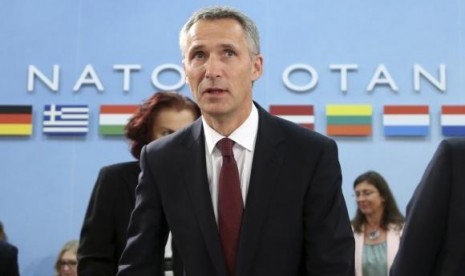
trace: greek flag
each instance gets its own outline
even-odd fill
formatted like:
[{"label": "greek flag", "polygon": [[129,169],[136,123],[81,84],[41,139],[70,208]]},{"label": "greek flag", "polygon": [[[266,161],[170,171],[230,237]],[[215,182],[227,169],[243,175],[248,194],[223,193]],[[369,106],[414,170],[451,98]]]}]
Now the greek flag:
[{"label": "greek flag", "polygon": [[43,126],[43,133],[49,135],[56,135],[79,136],[87,135],[88,129],[89,113],[89,109],[87,105],[59,105],[51,104],[49,105],[45,105],[44,109]]}]

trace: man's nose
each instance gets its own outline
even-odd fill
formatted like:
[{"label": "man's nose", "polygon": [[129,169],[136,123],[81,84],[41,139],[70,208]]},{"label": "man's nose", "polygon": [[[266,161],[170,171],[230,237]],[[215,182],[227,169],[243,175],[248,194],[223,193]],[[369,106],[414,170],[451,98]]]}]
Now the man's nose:
[{"label": "man's nose", "polygon": [[221,75],[221,64],[220,59],[214,56],[210,56],[207,61],[205,65],[205,71],[206,69],[205,75],[207,79],[212,79],[212,80],[220,77]]}]

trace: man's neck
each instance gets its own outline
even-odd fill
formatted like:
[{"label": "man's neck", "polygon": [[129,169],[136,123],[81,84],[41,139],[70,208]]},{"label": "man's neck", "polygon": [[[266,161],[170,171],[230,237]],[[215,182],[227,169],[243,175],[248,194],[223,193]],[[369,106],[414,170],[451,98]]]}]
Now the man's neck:
[{"label": "man's neck", "polygon": [[243,108],[239,113],[220,115],[222,116],[207,114],[203,114],[203,117],[206,123],[213,129],[222,135],[227,137],[243,124],[250,115],[252,108],[252,103],[247,107]]}]

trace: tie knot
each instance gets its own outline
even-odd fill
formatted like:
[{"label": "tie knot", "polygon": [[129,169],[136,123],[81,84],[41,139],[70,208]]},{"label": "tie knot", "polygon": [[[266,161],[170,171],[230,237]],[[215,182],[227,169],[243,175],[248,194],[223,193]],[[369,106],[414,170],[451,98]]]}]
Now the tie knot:
[{"label": "tie knot", "polygon": [[229,156],[233,156],[233,152],[232,150],[234,143],[234,141],[228,138],[223,138],[217,143],[219,150],[220,150],[223,157]]}]

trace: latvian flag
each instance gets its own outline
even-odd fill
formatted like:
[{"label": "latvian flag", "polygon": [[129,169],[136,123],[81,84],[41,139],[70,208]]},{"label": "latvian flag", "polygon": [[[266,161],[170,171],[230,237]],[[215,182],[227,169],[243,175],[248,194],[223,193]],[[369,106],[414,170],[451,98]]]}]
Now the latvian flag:
[{"label": "latvian flag", "polygon": [[124,129],[126,125],[131,117],[136,111],[138,109],[138,105],[100,105],[99,129],[101,135],[124,135]]},{"label": "latvian flag", "polygon": [[465,105],[443,105],[441,108],[441,120],[442,134],[445,136],[465,136]]},{"label": "latvian flag", "polygon": [[314,110],[313,105],[271,105],[269,108],[269,112],[272,114],[295,123],[305,128],[312,130],[314,129]]},{"label": "latvian flag", "polygon": [[330,105],[332,104],[326,106],[327,124],[327,134],[333,136],[370,136],[372,133],[372,105]]},{"label": "latvian flag", "polygon": [[88,129],[89,109],[87,105],[60,105],[50,104],[44,106],[43,127],[43,133],[49,135],[55,135],[78,136],[87,135]]},{"label": "latvian flag", "polygon": [[426,105],[384,105],[383,122],[384,132],[385,136],[427,136],[429,131],[430,123],[429,107]]},{"label": "latvian flag", "polygon": [[0,136],[28,136],[32,134],[32,105],[0,105]]}]

